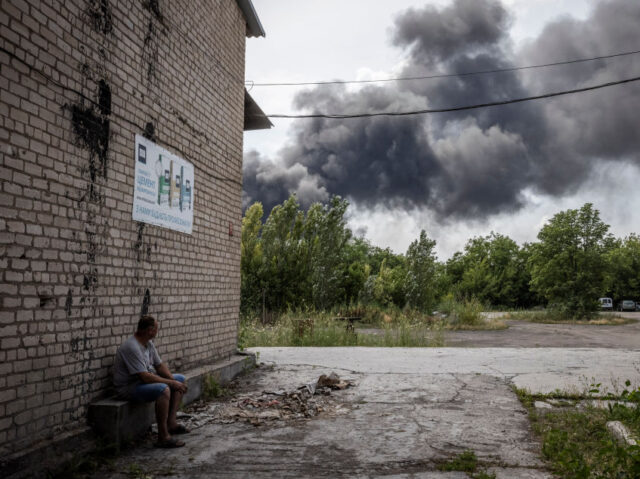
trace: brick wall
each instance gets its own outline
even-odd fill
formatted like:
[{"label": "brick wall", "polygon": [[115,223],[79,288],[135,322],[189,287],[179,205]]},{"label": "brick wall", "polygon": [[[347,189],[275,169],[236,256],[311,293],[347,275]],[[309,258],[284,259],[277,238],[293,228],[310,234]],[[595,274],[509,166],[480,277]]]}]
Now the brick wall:
[{"label": "brick wall", "polygon": [[[110,384],[109,370],[117,347],[133,331],[143,308],[160,318],[159,351],[176,371],[226,358],[235,350],[239,307],[242,143],[245,22],[235,0],[2,0],[0,7],[0,176],[2,180],[0,199],[0,458],[86,424],[87,403],[106,392]],[[191,235],[132,221],[135,134],[145,134],[158,144],[195,165],[194,227]]]}]

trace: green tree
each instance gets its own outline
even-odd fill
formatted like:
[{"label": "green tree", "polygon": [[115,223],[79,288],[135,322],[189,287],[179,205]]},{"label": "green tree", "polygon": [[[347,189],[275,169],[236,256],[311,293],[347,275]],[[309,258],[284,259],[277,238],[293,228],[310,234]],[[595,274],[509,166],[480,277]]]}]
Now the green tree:
[{"label": "green tree", "polygon": [[257,202],[248,208],[242,220],[241,245],[241,307],[244,313],[259,309],[262,286],[261,276],[263,267],[263,259],[262,246],[260,236],[262,225],[263,207],[261,203]]},{"label": "green tree", "polygon": [[403,262],[396,262],[396,267],[391,267],[387,266],[387,262],[384,258],[377,275],[369,276],[372,283],[369,287],[373,290],[368,293],[373,301],[380,306],[389,306],[395,304],[396,306],[403,307],[406,300],[405,284],[406,270]]},{"label": "green tree", "polygon": [[519,271],[514,287],[516,291],[517,301],[516,307],[528,308],[539,305],[544,304],[544,299],[531,288],[531,264],[530,260],[532,248],[532,243],[525,243],[518,249],[517,257],[515,261],[517,270]]},{"label": "green tree", "polygon": [[630,299],[640,301],[640,237],[633,234],[621,241],[616,241],[612,248],[608,252],[606,258],[608,265],[607,289],[615,300]]},{"label": "green tree", "polygon": [[368,262],[368,257],[370,246],[368,242],[362,238],[353,238],[347,242],[344,248],[344,268],[342,274],[342,288],[344,296],[344,303],[349,304],[358,300],[360,294],[371,271],[371,267]]},{"label": "green tree", "polygon": [[348,202],[335,195],[327,205],[315,204],[310,207],[307,214],[304,231],[305,238],[308,243],[309,256],[310,260],[309,271],[312,288],[311,294],[314,306],[319,309],[325,309],[337,302],[344,297],[343,281],[344,259],[344,252],[346,244],[351,237],[351,232],[346,226],[345,213],[348,206]]},{"label": "green tree", "polygon": [[[281,311],[289,308],[312,307],[325,309],[342,300],[345,296],[344,287],[345,247],[351,236],[344,217],[348,203],[338,197],[333,197],[327,205],[313,204],[305,214],[293,194],[283,203],[274,207],[265,223],[261,225],[262,207],[259,203],[251,206],[246,212],[243,221],[241,272],[242,302],[243,311],[256,310],[263,305],[270,311]],[[353,266],[350,271],[357,281],[358,268]]]},{"label": "green tree", "polygon": [[572,209],[556,214],[541,230],[538,235],[539,242],[532,245],[530,258],[531,270],[531,287],[549,302],[556,305],[564,312],[574,317],[588,316],[597,309],[597,299],[602,293],[605,284],[607,263],[605,253],[611,246],[612,238],[608,233],[609,226],[600,220],[599,212],[588,202],[580,210]]},{"label": "green tree", "polygon": [[371,268],[371,274],[377,275],[380,270],[383,262],[387,268],[392,269],[403,265],[405,259],[400,255],[396,255],[388,248],[381,248],[376,246],[368,245],[369,247],[367,256],[368,256],[367,261]]},{"label": "green tree", "polygon": [[436,295],[436,257],[434,251],[436,242],[428,238],[425,231],[422,230],[418,239],[411,243],[406,254],[407,267],[406,282],[406,291],[407,303],[412,307],[422,311],[431,311],[435,305]]},{"label": "green tree", "polygon": [[294,194],[281,205],[277,205],[273,208],[262,229],[261,241],[263,254],[262,277],[262,283],[265,305],[268,310],[280,311],[290,307],[294,308],[303,305],[309,301],[311,297],[310,291],[308,245],[302,241],[305,222],[304,213],[299,210],[299,205]]},{"label": "green tree", "polygon": [[485,237],[476,237],[469,240],[465,246],[464,253],[456,253],[446,264],[447,275],[452,289],[458,297],[467,298],[475,297],[483,303],[487,303],[497,306],[503,306],[512,307],[529,305],[529,289],[528,285],[530,278],[526,265],[526,256],[513,240],[506,236],[493,232]]}]

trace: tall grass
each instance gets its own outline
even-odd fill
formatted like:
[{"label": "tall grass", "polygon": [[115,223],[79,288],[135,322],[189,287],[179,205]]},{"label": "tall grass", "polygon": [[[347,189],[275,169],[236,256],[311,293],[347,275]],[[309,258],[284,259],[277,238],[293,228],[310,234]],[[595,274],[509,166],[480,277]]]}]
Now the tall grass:
[{"label": "tall grass", "polygon": [[336,320],[330,313],[320,313],[303,315],[288,313],[271,325],[263,325],[256,321],[246,320],[242,321],[240,335],[244,347],[263,346],[319,346],[323,347],[336,346],[406,347],[434,347],[443,345],[442,329],[439,325],[429,322],[412,320],[405,317],[389,322],[381,322],[381,334],[366,334],[359,332],[357,327],[351,328],[348,321]]},{"label": "tall grass", "polygon": [[449,324],[455,329],[461,329],[478,327],[484,325],[485,321],[482,314],[484,307],[482,303],[477,298],[472,298],[459,301],[453,302],[448,319]]}]

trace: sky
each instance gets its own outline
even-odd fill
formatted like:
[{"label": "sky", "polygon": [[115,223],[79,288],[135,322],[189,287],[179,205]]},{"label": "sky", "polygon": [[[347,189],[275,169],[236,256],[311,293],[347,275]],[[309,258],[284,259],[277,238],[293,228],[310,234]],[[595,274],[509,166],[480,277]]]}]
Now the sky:
[{"label": "sky", "polygon": [[[640,81],[594,91],[531,102],[452,113],[349,119],[272,119],[273,129],[244,133],[244,206],[260,200],[267,212],[294,192],[303,207],[337,194],[349,200],[348,223],[356,235],[366,237],[371,243],[403,254],[423,228],[436,243],[436,252],[442,261],[461,249],[472,236],[486,236],[494,230],[519,242],[534,241],[539,230],[555,213],[591,202],[618,238],[637,231],[640,220],[640,119]],[[321,0],[252,0],[267,37],[247,39],[246,78],[257,83],[379,79],[499,69],[577,59],[640,50],[640,3],[627,0]],[[577,64],[490,74],[400,82],[292,87],[250,87],[250,93],[266,114],[353,113],[443,108],[517,98],[582,87],[640,76],[640,54]]]}]

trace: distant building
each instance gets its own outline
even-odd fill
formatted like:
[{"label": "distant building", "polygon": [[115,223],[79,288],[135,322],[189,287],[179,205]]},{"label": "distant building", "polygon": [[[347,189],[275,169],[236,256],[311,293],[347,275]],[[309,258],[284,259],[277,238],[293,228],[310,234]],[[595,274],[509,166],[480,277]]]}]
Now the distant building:
[{"label": "distant building", "polygon": [[270,127],[270,123],[244,89],[245,37],[265,35],[250,0],[128,0],[3,0],[0,6],[0,178],[0,455],[1,461],[85,428],[88,403],[110,388],[109,371],[116,348],[133,330],[143,311],[157,316],[162,326],[156,342],[173,369],[184,371],[226,358],[236,351],[240,290],[240,250],[243,130]]}]

